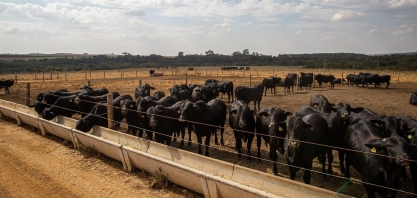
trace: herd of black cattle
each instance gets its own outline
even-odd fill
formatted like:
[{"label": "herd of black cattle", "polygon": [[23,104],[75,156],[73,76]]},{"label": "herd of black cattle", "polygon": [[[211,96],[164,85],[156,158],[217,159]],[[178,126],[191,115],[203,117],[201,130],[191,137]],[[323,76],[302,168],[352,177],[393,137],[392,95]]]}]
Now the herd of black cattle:
[{"label": "herd of black cattle", "polygon": [[[294,180],[296,172],[300,167],[305,169],[303,178],[305,183],[310,183],[310,171],[314,157],[318,157],[323,173],[332,174],[333,150],[339,151],[340,169],[347,179],[351,176],[348,168],[352,165],[361,175],[369,198],[378,193],[384,198],[389,194],[395,196],[397,191],[388,192],[387,188],[377,187],[371,184],[398,189],[400,176],[405,176],[405,166],[409,166],[412,174],[415,194],[417,189],[417,163],[412,160],[417,160],[417,121],[410,117],[378,115],[370,110],[362,107],[353,108],[347,103],[332,104],[321,94],[312,95],[309,106],[301,106],[295,114],[276,107],[268,107],[260,109],[260,103],[267,89],[274,89],[282,80],[275,77],[264,79],[262,83],[253,87],[238,86],[234,89],[233,82],[210,79],[203,84],[175,85],[169,89],[171,95],[166,97],[163,91],[157,91],[151,96],[151,89],[156,89],[148,84],[135,88],[135,100],[130,96],[112,92],[115,127],[120,127],[120,123],[124,118],[128,126],[128,133],[142,137],[145,131],[147,139],[170,145],[172,139],[181,136],[180,148],[184,146],[185,129],[188,129],[188,145],[191,145],[191,133],[195,132],[198,143],[198,153],[202,154],[202,138],[205,137],[205,156],[210,155],[208,150],[211,134],[215,134],[215,144],[224,145],[223,135],[225,122],[228,114],[230,126],[233,130],[239,159],[241,158],[242,141],[247,143],[247,158],[251,161],[251,147],[253,139],[257,135],[257,158],[262,159],[260,150],[262,138],[270,149],[269,158],[276,162],[278,158],[277,151],[285,156],[290,169],[290,178]],[[70,117],[77,112],[82,115],[76,124],[76,130],[87,132],[95,125],[108,127],[107,114],[107,89],[103,88],[94,90],[88,87],[84,87],[74,92],[69,92],[65,89],[39,93],[32,107],[45,119],[50,120],[59,115]],[[389,80],[376,80],[375,75],[360,74],[353,79],[349,74],[347,78],[349,83],[363,84],[370,83],[369,78],[376,85],[385,82],[389,86]],[[315,78],[319,83],[334,82],[334,75],[316,75]],[[311,87],[312,82],[305,79],[313,74],[300,74],[299,86]],[[289,74],[283,81],[283,85],[286,89],[294,85],[294,74]],[[220,92],[228,95],[227,103],[232,103],[228,111],[226,103],[218,98]],[[247,104],[254,100],[254,111]],[[277,174],[277,165],[273,163],[273,173]],[[217,130],[220,130],[220,144],[217,135]],[[326,155],[328,163],[327,172],[325,167]]]}]

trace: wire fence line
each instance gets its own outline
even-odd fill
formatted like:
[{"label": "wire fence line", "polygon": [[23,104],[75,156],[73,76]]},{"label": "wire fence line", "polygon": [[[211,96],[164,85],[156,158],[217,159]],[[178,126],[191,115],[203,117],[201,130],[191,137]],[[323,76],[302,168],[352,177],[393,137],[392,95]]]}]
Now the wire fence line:
[{"label": "wire fence line", "polygon": [[[280,137],[267,134],[261,134],[254,132],[237,129],[234,129],[229,126],[230,127],[222,127],[220,126],[197,122],[189,120],[184,120],[185,122],[189,122],[189,123],[201,125],[209,127],[212,127],[220,129],[227,129],[229,128],[234,131],[250,134],[258,135],[271,138],[274,138],[286,140],[291,140],[293,139],[288,139],[284,137]],[[294,140],[301,143],[303,143],[310,144],[318,146],[327,147],[332,149],[348,151],[361,153],[373,155],[390,158],[394,159],[398,159],[395,157],[389,156],[371,152],[367,152],[350,149],[334,146],[305,141],[299,140]],[[125,109],[127,111],[138,113],[147,114],[159,117],[161,117],[169,119],[178,120],[178,118],[177,118],[166,116],[155,114],[151,114],[137,110]],[[111,105],[106,103],[106,105],[102,104],[106,102],[93,102],[85,100],[78,100],[85,102],[95,104],[100,104],[104,106],[108,106],[114,108],[119,108],[121,107]],[[80,114],[85,114],[85,112],[79,111],[75,111],[71,109],[67,109],[63,107],[57,107],[60,108],[76,112]],[[61,98],[66,98],[61,96],[50,94],[46,94],[48,95],[52,95]],[[417,160],[415,160],[409,159],[408,161],[417,163]],[[18,97],[24,98],[26,98],[22,96]],[[137,127],[131,126],[132,127],[136,128]]]},{"label": "wire fence line", "polygon": [[[264,158],[260,158],[242,153],[239,153],[243,156],[252,157],[250,158],[256,159],[267,162],[280,164],[281,165],[310,171],[316,173],[332,176],[336,178],[343,179],[349,179],[344,177],[317,171],[287,164],[270,160]],[[413,193],[401,190],[398,190],[387,187],[361,181],[355,178],[350,178],[350,181],[354,183],[371,185],[374,186],[388,189],[389,190],[395,190],[398,192],[404,193],[412,195],[417,195]],[[377,155],[385,157],[389,157],[391,156],[382,155],[374,153],[365,152],[343,148],[335,147],[328,145],[317,144],[312,142],[298,141],[304,143],[327,147],[349,151],[364,153],[366,154]],[[126,123],[127,126],[133,127],[134,128],[152,132],[152,133],[172,138],[172,135],[168,135],[151,130],[143,128],[130,125]],[[103,102],[93,102],[89,101],[81,100],[82,101],[105,106],[109,106],[115,108],[119,108],[121,107],[106,104]],[[208,125],[208,124],[189,121],[186,121],[195,124],[199,124],[217,128],[222,128],[226,129],[226,127],[221,127],[213,125]],[[218,150],[218,148],[208,145],[201,144],[197,142],[188,141],[194,144],[200,146],[206,146],[206,147]],[[73,111],[80,114],[86,114],[83,112],[79,111],[62,107],[54,106],[60,108],[67,110]],[[102,116],[108,113],[98,114],[93,115],[103,119],[109,119]],[[158,116],[170,119],[178,119],[176,118],[170,117],[154,114],[150,115]],[[237,152],[233,152],[228,150],[221,150],[233,154],[238,154]],[[237,130],[245,133],[250,133],[257,134],[252,132],[241,130]],[[133,111],[135,110],[126,109],[129,111],[144,113],[147,112]],[[278,138],[280,137],[272,136],[266,134],[266,136],[273,138]],[[185,141],[185,138],[176,137],[181,141]],[[125,124],[115,120],[111,120],[115,123]],[[27,98],[23,96],[17,95],[22,98]],[[411,162],[417,162],[413,160],[408,160]],[[60,96],[56,97],[65,98]],[[287,138],[281,138],[285,140]],[[33,101],[37,101],[32,99],[31,99]],[[391,157],[394,158],[396,157]]]},{"label": "wire fence line", "polygon": [[[360,181],[359,179],[351,177],[352,178],[346,178],[342,176],[326,173],[314,170],[283,163],[280,162],[254,156],[250,156],[241,152],[241,155],[266,162],[279,164],[284,166],[296,168],[306,171],[306,170],[311,172],[334,177],[340,179],[344,179],[352,182],[352,183],[369,185],[395,191],[406,194],[413,195],[417,195],[411,192],[404,191],[391,188],[371,183]],[[152,132],[152,133],[172,138],[172,135],[168,135],[151,130],[143,128],[130,125],[126,123],[126,125],[132,127],[143,130]],[[209,148],[215,149],[217,150],[218,148],[208,145],[204,145],[203,143],[193,142],[189,140],[193,144],[200,146],[205,146]],[[107,117],[103,117],[106,113],[102,114],[95,114],[93,115],[103,119],[108,119]],[[96,103],[89,101],[83,101],[105,106],[108,106],[108,104],[100,103],[101,102]],[[378,155],[380,154],[363,152],[355,150],[347,150],[350,151],[359,152],[369,154]],[[58,107],[66,110],[70,110],[79,113],[85,113],[80,111],[74,111],[74,110],[62,107]],[[222,150],[222,151],[233,154],[239,154],[228,150]],[[115,123],[124,124],[124,123],[114,120],[112,121]],[[191,123],[198,124],[207,125],[203,123],[193,122]],[[185,141],[185,139],[178,137],[176,138],[182,141]],[[326,146],[330,147],[332,146],[325,145],[315,144],[320,146]],[[220,127],[212,125],[208,125],[212,127],[221,128]],[[175,119],[171,117],[161,116],[166,118]],[[160,116],[162,115],[152,114],[151,115]],[[119,108],[120,107],[109,105],[113,107]],[[379,155],[384,157],[388,157],[389,156]],[[242,132],[249,132],[245,131],[239,130]],[[409,161],[417,162],[417,161],[411,160]],[[274,136],[268,136],[271,137],[277,138]],[[303,142],[308,143],[314,144],[310,142]],[[23,96],[18,96],[23,98]],[[31,100],[34,101],[36,100]]]}]

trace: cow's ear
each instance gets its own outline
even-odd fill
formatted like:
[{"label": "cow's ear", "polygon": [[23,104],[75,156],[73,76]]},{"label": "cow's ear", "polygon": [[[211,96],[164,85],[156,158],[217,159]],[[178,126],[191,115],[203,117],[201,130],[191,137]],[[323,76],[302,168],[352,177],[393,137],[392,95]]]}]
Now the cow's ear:
[{"label": "cow's ear", "polygon": [[331,113],[337,113],[338,109],[336,108],[332,108],[334,107],[330,108]]},{"label": "cow's ear", "polygon": [[378,152],[382,150],[384,150],[384,144],[382,140],[380,139],[370,139],[365,142],[365,146],[366,146],[371,149],[371,152],[374,153]]},{"label": "cow's ear", "polygon": [[154,87],[150,87],[150,89],[154,90],[156,88]]},{"label": "cow's ear", "polygon": [[250,115],[255,116],[256,116],[256,112],[257,113],[255,110],[251,110],[249,111]]},{"label": "cow's ear", "polygon": [[193,105],[193,109],[196,111],[201,111],[201,108],[199,106]]},{"label": "cow's ear", "polygon": [[237,110],[231,110],[229,114],[231,115],[229,116],[235,116],[237,112]]},{"label": "cow's ear", "polygon": [[335,106],[335,104],[331,103],[328,104],[331,106]]},{"label": "cow's ear", "polygon": [[386,123],[380,120],[368,120],[376,126],[379,127],[379,126],[384,124]]},{"label": "cow's ear", "polygon": [[314,126],[303,121],[302,122],[302,126],[307,129],[312,130],[314,129]]},{"label": "cow's ear", "polygon": [[270,115],[266,112],[258,112],[257,116],[258,114],[258,117],[263,118],[265,118],[269,116]]},{"label": "cow's ear", "polygon": [[318,103],[313,103],[313,107],[316,108],[318,108],[319,103],[318,105]]},{"label": "cow's ear", "polygon": [[358,113],[362,112],[362,111],[365,109],[361,107],[357,107],[353,109],[351,109],[351,112]]},{"label": "cow's ear", "polygon": [[414,135],[415,137],[415,132],[413,131],[406,131],[408,132],[404,132],[404,134],[403,134],[405,138],[409,141],[409,140],[413,139]]}]

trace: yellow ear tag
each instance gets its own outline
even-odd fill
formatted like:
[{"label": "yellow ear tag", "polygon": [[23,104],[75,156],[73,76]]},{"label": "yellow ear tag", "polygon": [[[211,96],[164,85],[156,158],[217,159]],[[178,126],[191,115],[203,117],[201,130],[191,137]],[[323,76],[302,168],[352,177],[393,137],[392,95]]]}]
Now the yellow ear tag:
[{"label": "yellow ear tag", "polygon": [[131,107],[133,107],[132,103],[130,106]]},{"label": "yellow ear tag", "polygon": [[336,112],[332,110],[331,112],[334,113]]},{"label": "yellow ear tag", "polygon": [[179,113],[181,113],[181,110],[176,111]]},{"label": "yellow ear tag", "polygon": [[378,123],[375,123],[376,126],[379,126]]},{"label": "yellow ear tag", "polygon": [[372,153],[376,153],[376,148],[374,146],[371,150]]},{"label": "yellow ear tag", "polygon": [[144,118],[144,115],[140,116],[143,118]]},{"label": "yellow ear tag", "polygon": [[318,105],[314,105],[315,109]]},{"label": "yellow ear tag", "polygon": [[266,118],[265,114],[264,116],[263,114],[262,118]]},{"label": "yellow ear tag", "polygon": [[411,133],[410,135],[407,136],[408,139],[411,139],[412,137]]},{"label": "yellow ear tag", "polygon": [[278,130],[282,132],[283,130],[283,128],[279,126]]},{"label": "yellow ear tag", "polygon": [[73,102],[73,100],[69,100],[69,102]]}]

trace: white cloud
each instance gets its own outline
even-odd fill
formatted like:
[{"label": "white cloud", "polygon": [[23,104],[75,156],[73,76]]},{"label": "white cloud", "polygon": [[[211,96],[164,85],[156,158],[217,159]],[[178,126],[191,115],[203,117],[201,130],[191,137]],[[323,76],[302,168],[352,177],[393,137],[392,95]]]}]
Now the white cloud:
[{"label": "white cloud", "polygon": [[400,35],[408,33],[412,33],[414,30],[414,28],[412,27],[410,27],[405,30],[398,30],[391,33],[391,35],[397,36]]},{"label": "white cloud", "polygon": [[296,35],[300,35],[301,33],[301,31],[297,31],[296,34]]},{"label": "white cloud", "polygon": [[357,21],[362,19],[366,16],[368,15],[368,14],[356,11],[350,10],[343,10],[338,12],[332,17],[331,21],[335,22],[338,21]]},{"label": "white cloud", "polygon": [[219,30],[217,29],[224,30],[225,30],[229,28],[230,26],[231,25],[227,23],[224,23],[220,24],[215,24],[213,25],[213,29],[216,30],[216,29]]},{"label": "white cloud", "polygon": [[379,31],[376,29],[371,29],[371,30],[367,32],[370,34],[375,33]]},{"label": "white cloud", "polygon": [[18,34],[20,32],[18,28],[10,28],[6,30],[4,30],[4,33],[11,34]]},{"label": "white cloud", "polygon": [[133,8],[125,12],[125,14],[135,16],[142,16],[146,14],[146,12],[144,10],[140,9]]},{"label": "white cloud", "polygon": [[258,18],[258,20],[266,22],[273,22],[280,21],[280,19],[275,17],[267,17],[263,18]]}]

